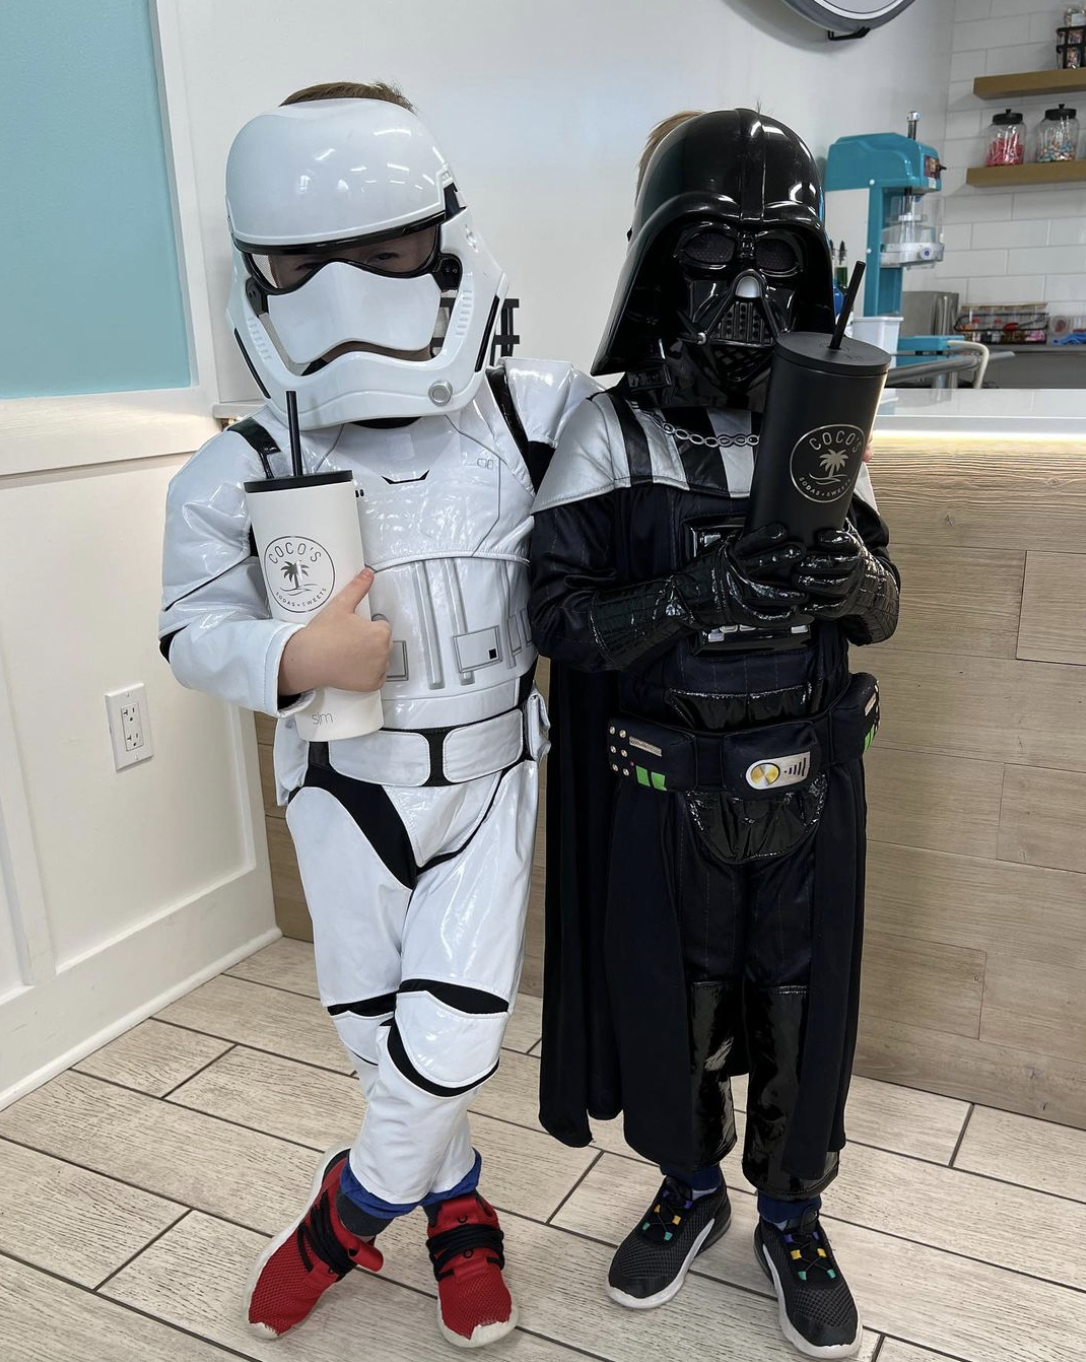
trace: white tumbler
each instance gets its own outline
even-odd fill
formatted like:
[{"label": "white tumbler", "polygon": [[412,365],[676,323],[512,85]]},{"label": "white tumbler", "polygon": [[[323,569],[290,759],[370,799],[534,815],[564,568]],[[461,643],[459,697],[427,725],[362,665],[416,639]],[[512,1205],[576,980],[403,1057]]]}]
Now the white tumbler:
[{"label": "white tumbler", "polygon": [[[271,613],[281,621],[304,622],[317,614],[365,566],[353,477],[348,470],[295,477],[282,477],[244,483],[248,506]],[[326,742],[362,736],[381,728],[383,721],[380,692],[363,693],[325,687],[317,692],[312,702],[294,716],[299,734],[308,741]],[[356,612],[369,618],[369,602],[364,598]]]}]

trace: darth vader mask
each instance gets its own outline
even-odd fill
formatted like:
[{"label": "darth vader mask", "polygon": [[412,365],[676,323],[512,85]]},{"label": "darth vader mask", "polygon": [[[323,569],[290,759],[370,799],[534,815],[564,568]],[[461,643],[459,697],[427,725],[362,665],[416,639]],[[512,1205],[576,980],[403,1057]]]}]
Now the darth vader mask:
[{"label": "darth vader mask", "polygon": [[793,329],[832,330],[832,263],[823,225],[822,189],[813,159],[802,141],[785,126],[748,109],[703,114],[681,125],[665,138],[651,158],[638,196],[628,254],[606,334],[592,370],[596,374],[626,370],[630,387],[645,401],[666,405],[746,404],[767,373],[776,336]]}]

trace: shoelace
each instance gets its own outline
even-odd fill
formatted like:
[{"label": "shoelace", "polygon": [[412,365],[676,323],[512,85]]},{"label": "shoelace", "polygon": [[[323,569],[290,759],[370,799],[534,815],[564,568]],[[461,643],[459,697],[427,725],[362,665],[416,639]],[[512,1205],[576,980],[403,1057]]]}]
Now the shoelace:
[{"label": "shoelace", "polygon": [[331,1202],[328,1193],[324,1191],[296,1231],[299,1253],[307,1272],[314,1269],[307,1247],[339,1278],[346,1276],[356,1265],[354,1259],[337,1236],[333,1227]]},{"label": "shoelace", "polygon": [[497,1227],[474,1223],[466,1223],[442,1232],[428,1239],[428,1249],[436,1279],[440,1280],[452,1274],[452,1262],[461,1255],[481,1248],[488,1251],[488,1261],[500,1269],[504,1268],[505,1263],[503,1247],[504,1233]]},{"label": "shoelace", "polygon": [[830,1281],[836,1280],[838,1276],[831,1249],[816,1220],[811,1226],[800,1226],[795,1229],[780,1231],[781,1237],[788,1253],[790,1266],[793,1272],[801,1282],[807,1283],[812,1270],[822,1271]]},{"label": "shoelace", "polygon": [[[641,1227],[641,1234],[645,1235],[656,1229],[663,1231],[664,1242],[670,1242],[693,1207],[694,1201],[687,1198],[669,1179],[664,1182],[656,1202]],[[651,1217],[656,1216],[655,1222]]]}]

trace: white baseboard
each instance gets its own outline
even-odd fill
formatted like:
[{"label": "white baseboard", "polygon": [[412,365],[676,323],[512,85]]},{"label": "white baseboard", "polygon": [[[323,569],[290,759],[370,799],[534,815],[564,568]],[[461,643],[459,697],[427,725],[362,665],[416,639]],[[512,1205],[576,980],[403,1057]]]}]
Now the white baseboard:
[{"label": "white baseboard", "polygon": [[[0,1076],[7,1081],[0,1091],[1,1110],[186,993],[282,936],[278,927],[265,925],[271,913],[255,924],[249,914],[249,928],[242,942],[229,929],[229,906],[217,894],[210,914],[206,899],[180,915],[185,922],[164,920],[102,955],[117,955],[117,960],[89,960],[86,983],[76,977],[82,970],[59,974],[47,984],[23,990],[0,1004],[0,1035],[4,1036],[5,1053],[0,1056]],[[169,936],[195,934],[202,927],[201,965],[193,969],[184,949],[169,951]],[[208,940],[208,918],[217,916],[219,942]],[[217,946],[211,962],[206,964],[207,949]],[[109,988],[110,1000],[102,1002],[101,993]],[[31,1037],[23,1048],[18,1045],[22,1037]]]}]

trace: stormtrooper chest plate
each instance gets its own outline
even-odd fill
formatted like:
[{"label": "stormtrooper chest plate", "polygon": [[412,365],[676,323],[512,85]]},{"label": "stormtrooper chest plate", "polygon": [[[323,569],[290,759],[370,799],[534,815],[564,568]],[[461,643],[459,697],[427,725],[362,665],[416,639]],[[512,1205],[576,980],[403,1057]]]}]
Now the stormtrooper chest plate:
[{"label": "stormtrooper chest plate", "polygon": [[377,576],[369,598],[373,615],[388,619],[393,631],[392,658],[383,695],[387,727],[448,727],[488,717],[515,706],[519,679],[535,661],[527,625],[527,551],[533,493],[515,445],[497,437],[485,426],[467,429],[444,418],[428,418],[400,428],[348,427],[325,465],[347,468],[354,474],[364,554]]}]

